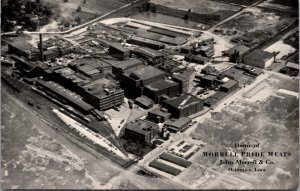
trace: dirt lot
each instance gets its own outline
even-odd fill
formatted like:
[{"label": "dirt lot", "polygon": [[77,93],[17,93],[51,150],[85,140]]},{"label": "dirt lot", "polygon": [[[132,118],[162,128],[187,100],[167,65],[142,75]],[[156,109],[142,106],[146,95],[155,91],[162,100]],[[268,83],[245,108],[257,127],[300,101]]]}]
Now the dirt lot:
[{"label": "dirt lot", "polygon": [[[253,4],[257,2],[259,2],[259,0],[220,0],[223,2],[236,4],[241,5],[248,6]],[[213,0],[216,1],[221,1],[219,0]]]},{"label": "dirt lot", "polygon": [[[151,4],[152,3],[165,6],[170,8],[183,10],[186,11],[190,9],[193,12],[201,14],[216,15],[220,15],[220,17],[219,21],[221,21],[227,18],[240,10],[241,7],[220,2],[213,1],[209,0],[203,0],[199,1],[195,0],[179,0],[181,1],[175,0],[177,1],[171,0],[151,0]],[[217,22],[215,22],[211,24],[215,24]]]},{"label": "dirt lot", "polygon": [[[260,8],[250,8],[245,12],[235,18],[230,20],[219,26],[218,30],[224,30],[227,32],[218,32],[218,34],[230,39],[240,38],[240,36],[248,38],[252,41],[247,44],[248,46],[252,46],[258,43],[271,37],[292,24],[297,19],[295,16],[284,13],[277,12],[267,11]],[[233,34],[228,35],[229,32]]]},{"label": "dirt lot", "polygon": [[153,3],[165,6],[172,8],[186,10],[190,9],[194,12],[202,14],[207,14],[220,13],[220,11],[229,12],[234,12],[239,11],[240,7],[219,2],[215,2],[210,0],[200,0],[202,1],[194,0],[183,0],[177,1],[179,0],[151,0],[151,3]]}]

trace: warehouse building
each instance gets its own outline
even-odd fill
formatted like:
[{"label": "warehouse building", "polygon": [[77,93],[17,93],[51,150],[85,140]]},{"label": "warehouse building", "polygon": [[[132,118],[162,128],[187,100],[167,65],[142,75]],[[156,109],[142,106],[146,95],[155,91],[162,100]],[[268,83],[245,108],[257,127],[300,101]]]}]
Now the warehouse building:
[{"label": "warehouse building", "polygon": [[196,73],[194,69],[190,69],[190,68],[179,73],[175,73],[172,75],[172,79],[176,82],[179,83],[179,93],[185,93],[189,91],[193,86],[193,82]]},{"label": "warehouse building", "polygon": [[228,78],[230,79],[239,81],[243,76],[243,73],[245,73],[241,70],[235,68],[231,68],[223,72],[223,75]]},{"label": "warehouse building", "polygon": [[82,112],[86,114],[90,112],[94,107],[91,105],[83,101],[82,102],[82,97],[81,97],[74,92],[69,91],[67,90],[57,83],[50,81],[38,80],[36,83],[39,89],[41,89],[46,93],[52,95],[54,94],[55,95],[57,99],[66,101],[72,106],[73,106],[78,109]]},{"label": "warehouse building", "polygon": [[152,121],[156,123],[163,123],[167,121],[169,118],[170,120],[171,112],[170,114],[166,108],[155,108],[157,109],[153,109],[153,110],[148,112],[148,114],[147,118]]},{"label": "warehouse building", "polygon": [[180,63],[170,59],[166,59],[162,64],[158,66],[158,68],[167,73],[172,74],[175,72],[180,72],[185,70],[186,68]]},{"label": "warehouse building", "polygon": [[228,81],[220,86],[220,91],[226,92],[229,93],[237,89],[238,87],[239,89],[239,85],[238,81],[232,80],[228,80]]},{"label": "warehouse building", "polygon": [[153,107],[154,104],[152,100],[149,98],[145,96],[142,96],[137,98],[136,97],[135,102],[136,104],[145,109],[149,109]]},{"label": "warehouse building", "polygon": [[274,55],[271,53],[265,51],[255,50],[254,51],[245,56],[244,59],[245,64],[253,66],[260,68],[264,68],[268,67],[273,63],[274,59]]},{"label": "warehouse building", "polygon": [[196,51],[196,52],[205,57],[208,57],[209,58],[213,56],[214,54],[214,47],[212,46],[201,46],[197,48]]},{"label": "warehouse building", "polygon": [[179,97],[172,98],[168,100],[163,101],[162,106],[163,104],[163,107],[167,108],[174,118],[187,117],[191,115],[201,111],[203,108],[203,101],[198,98],[190,94],[184,94]]},{"label": "warehouse building", "polygon": [[144,91],[144,95],[152,99],[157,103],[160,103],[161,101],[161,96],[164,95],[165,95],[169,97],[175,97],[179,92],[179,84],[171,80],[167,79],[162,79],[151,83],[147,85],[145,85]]},{"label": "warehouse building", "polygon": [[217,76],[211,75],[203,75],[205,76],[201,76],[200,87],[206,88],[210,88],[209,89],[214,87],[217,83],[216,84]]},{"label": "warehouse building", "polygon": [[140,60],[135,58],[132,58],[130,59],[118,62],[116,62],[112,63],[112,72],[116,77],[118,79],[122,79],[122,75],[125,71],[126,72],[131,69],[142,66],[144,65],[143,61]]},{"label": "warehouse building", "polygon": [[195,63],[203,65],[207,63],[209,60],[209,59],[200,55],[193,54],[189,54],[185,56],[184,60],[186,61]]},{"label": "warehouse building", "polygon": [[240,70],[244,71],[244,73],[249,75],[252,76],[256,77],[263,73],[263,70],[256,67],[243,64],[237,64],[239,65],[235,65],[235,69],[236,68]]},{"label": "warehouse building", "polygon": [[166,127],[169,131],[173,132],[177,132],[182,131],[188,128],[189,124],[191,124],[192,121],[193,120],[187,117],[182,117],[178,119],[171,119],[165,122],[164,127]]},{"label": "warehouse building", "polygon": [[110,43],[109,46],[109,50],[108,48],[109,55],[110,55],[120,60],[125,60],[129,58],[130,54],[130,50],[123,47],[121,44],[117,43]]},{"label": "warehouse building", "polygon": [[36,61],[40,59],[40,56],[39,49],[32,46],[32,45],[25,41],[17,40],[19,41],[9,42],[8,45],[8,52],[12,54],[17,54],[15,55],[23,57],[32,61]]},{"label": "warehouse building", "polygon": [[138,97],[144,94],[144,86],[164,78],[167,75],[164,72],[152,66],[144,66],[139,68],[130,70],[125,73],[123,73],[123,82],[122,86],[124,87],[125,93],[128,97]]},{"label": "warehouse building", "polygon": [[250,48],[247,47],[247,46],[240,44],[237,45],[231,48],[226,51],[225,51],[223,55],[225,56],[229,56],[229,57],[233,55],[233,54],[237,54],[241,55],[247,52]]},{"label": "warehouse building", "polygon": [[140,120],[133,122],[130,123],[125,126],[125,136],[124,134],[125,139],[129,139],[142,143],[149,145],[151,145],[153,140],[157,137],[158,137],[159,128],[157,124],[145,120],[141,120],[140,118]]},{"label": "warehouse building", "polygon": [[127,40],[126,42],[132,44],[144,47],[147,47],[155,50],[159,50],[164,48],[166,46],[163,43],[152,40],[139,37],[133,36],[133,37]]},{"label": "warehouse building", "polygon": [[154,66],[156,66],[162,64],[164,62],[165,58],[164,54],[163,54],[160,52],[149,48],[143,47],[139,47],[132,50],[132,54],[133,54],[145,60],[150,64]]}]

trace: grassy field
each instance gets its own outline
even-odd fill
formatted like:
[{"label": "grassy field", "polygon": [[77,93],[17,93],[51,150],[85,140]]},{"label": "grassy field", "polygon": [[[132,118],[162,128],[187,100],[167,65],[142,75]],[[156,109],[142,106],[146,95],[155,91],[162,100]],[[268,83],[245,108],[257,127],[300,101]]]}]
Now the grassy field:
[{"label": "grassy field", "polygon": [[[94,156],[77,146],[71,141],[62,136],[60,131],[56,131],[51,127],[26,110],[23,106],[16,104],[14,100],[7,96],[3,96],[1,106],[1,121],[2,125],[1,134],[2,171],[2,188],[36,189],[44,188],[51,189],[62,189],[71,188],[75,189],[98,188],[105,183],[119,171],[119,167],[99,154]],[[6,95],[3,91],[1,95]]]},{"label": "grassy field", "polygon": [[[276,75],[271,75],[262,82],[268,85],[267,91],[271,88],[271,93],[267,96],[255,101],[250,98],[243,98],[225,107],[222,111],[215,114],[210,118],[205,119],[191,135],[193,139],[203,141],[208,144],[202,149],[192,159],[194,168],[199,167],[206,168],[215,172],[225,174],[227,178],[232,177],[231,180],[241,181],[247,188],[265,189],[280,188],[284,189],[291,188],[295,188],[299,175],[297,166],[298,162],[299,137],[298,136],[299,120],[298,116],[299,112],[298,99],[290,97],[281,97],[275,96],[277,90],[282,88],[298,92],[298,81],[281,77]],[[263,160],[270,159],[276,164],[270,165],[270,164],[246,166],[241,164],[227,165],[218,166],[217,164],[220,159],[234,160],[238,158],[226,157],[204,157],[203,152],[208,152],[233,151],[238,152],[242,151],[249,152],[267,152],[271,151],[284,152],[290,152],[292,156],[286,157],[244,157],[243,160]],[[251,172],[247,173],[239,172],[230,172],[227,168],[263,168],[267,171],[263,173]],[[192,181],[195,173],[193,169],[186,169],[185,175],[180,178],[188,184],[196,184],[197,181]],[[238,148],[234,147],[234,143],[260,143],[259,148]],[[221,179],[202,188],[211,188],[212,184],[216,188],[223,187],[221,186],[227,184]],[[238,184],[232,184],[233,189],[239,189]],[[196,176],[200,178],[206,177],[199,172]],[[291,166],[294,162],[294,167]]]}]

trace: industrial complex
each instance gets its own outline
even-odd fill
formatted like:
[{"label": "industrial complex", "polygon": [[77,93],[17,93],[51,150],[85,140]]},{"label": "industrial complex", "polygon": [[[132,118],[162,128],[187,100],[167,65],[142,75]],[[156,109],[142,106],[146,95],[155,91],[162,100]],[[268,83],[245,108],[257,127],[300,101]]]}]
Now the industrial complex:
[{"label": "industrial complex", "polygon": [[[246,27],[249,23],[240,26],[240,19],[246,12],[252,18],[244,22],[255,22],[252,11],[253,7],[261,8],[276,2],[255,0],[245,5],[235,1],[218,1],[204,0],[218,5],[218,10],[212,13],[204,9],[201,4],[190,8],[181,4],[182,8],[175,8],[173,3],[141,0],[136,1],[122,1],[122,6],[100,17],[64,31],[17,31],[14,38],[11,33],[2,34],[1,42],[3,46],[1,61],[2,68],[1,75],[2,83],[9,94],[24,103],[38,117],[53,125],[56,131],[79,142],[80,148],[84,145],[103,156],[109,156],[109,161],[120,161],[121,167],[131,173],[143,173],[145,177],[149,176],[158,178],[163,177],[186,188],[194,189],[205,188],[214,188],[209,180],[220,174],[219,170],[225,168],[215,166],[217,160],[208,165],[207,159],[201,155],[202,151],[217,150],[236,150],[230,145],[232,141],[250,141],[261,134],[249,135],[241,115],[253,115],[264,109],[263,116],[272,110],[261,105],[275,102],[260,99],[274,94],[279,103],[300,98],[290,84],[278,85],[281,79],[290,80],[298,79],[299,69],[298,49],[294,48],[289,52],[284,50],[299,37],[293,36],[297,26],[287,26],[272,36],[266,32],[265,39],[261,39],[254,41],[243,36],[253,34],[249,27],[249,34],[238,28]],[[101,14],[93,9],[87,0],[76,14],[87,13]],[[107,181],[111,185],[131,175],[120,171],[115,177]],[[226,176],[234,177],[234,181],[241,182],[248,180],[226,171]],[[257,116],[247,118],[248,122],[255,126],[261,118]],[[223,142],[222,133],[233,126],[229,134]],[[290,114],[277,123],[285,125],[284,120],[294,115]],[[265,10],[280,9],[281,4]],[[285,114],[297,109],[286,109]],[[201,175],[194,172],[195,168],[201,171]],[[235,8],[229,11],[224,9],[230,6]],[[277,118],[269,118],[266,124]],[[270,89],[277,84],[278,90]],[[226,182],[224,188],[228,188],[230,183]],[[192,173],[196,178],[188,179]],[[278,76],[274,81],[269,77]],[[284,112],[277,116],[280,120]],[[213,145],[222,140],[219,146]],[[229,115],[228,120],[222,115]],[[209,133],[211,127],[215,132]],[[168,19],[175,21],[166,23]],[[282,43],[273,47],[274,43]],[[277,129],[276,134],[282,131]],[[235,25],[231,24],[233,18]],[[217,181],[225,181],[221,178]],[[234,123],[243,124],[239,126]]]}]

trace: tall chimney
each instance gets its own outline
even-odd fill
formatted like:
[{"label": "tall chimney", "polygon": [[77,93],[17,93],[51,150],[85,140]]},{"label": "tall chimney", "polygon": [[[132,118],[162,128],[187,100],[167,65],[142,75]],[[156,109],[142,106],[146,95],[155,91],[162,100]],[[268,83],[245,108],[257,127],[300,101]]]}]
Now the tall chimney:
[{"label": "tall chimney", "polygon": [[44,61],[44,57],[43,48],[42,35],[43,34],[39,34],[40,42],[40,47],[39,45],[40,53],[40,58],[42,62]]}]

